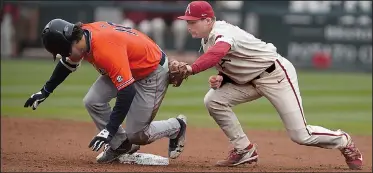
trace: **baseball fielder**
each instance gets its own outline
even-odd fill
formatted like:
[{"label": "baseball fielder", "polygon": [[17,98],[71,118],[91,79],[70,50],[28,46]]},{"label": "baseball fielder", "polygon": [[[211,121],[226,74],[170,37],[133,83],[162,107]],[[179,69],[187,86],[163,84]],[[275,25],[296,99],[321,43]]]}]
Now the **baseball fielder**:
[{"label": "baseball fielder", "polygon": [[243,131],[241,126],[235,114],[232,110],[232,107],[239,104],[255,100],[263,96],[269,100],[275,108],[280,116],[289,136],[291,140],[301,145],[312,146],[330,149],[339,149],[345,158],[346,162],[350,169],[362,169],[362,155],[357,148],[349,135],[341,130],[333,131],[320,126],[308,125],[305,119],[301,96],[299,89],[296,71],[292,63],[277,53],[276,48],[273,44],[265,42],[259,39],[239,28],[223,21],[216,21],[212,7],[208,2],[202,1],[193,1],[187,7],[184,16],[180,16],[179,19],[187,21],[188,30],[193,38],[202,38],[201,43],[205,53],[201,56],[191,65],[185,65],[182,63],[173,62],[177,68],[170,64],[170,71],[177,74],[177,71],[185,77],[189,75],[194,75],[214,66],[219,71],[219,75],[210,76],[209,81],[211,88],[205,96],[204,103],[209,113],[227,136],[234,146],[227,159],[217,162],[217,166],[234,166],[245,163],[257,162],[258,156],[255,144],[250,141]]},{"label": "baseball fielder", "polygon": [[[42,39],[45,48],[56,57],[57,53],[62,56],[55,68],[51,77],[40,91],[32,95],[26,102],[24,107],[31,107],[35,110],[39,104],[43,102],[67,76],[78,68],[81,61],[85,60],[92,64],[101,74],[85,96],[83,101],[86,108],[100,132],[92,140],[88,146],[97,152],[105,144],[109,143],[102,156],[96,160],[100,163],[110,163],[123,154],[130,154],[135,152],[139,149],[139,145],[145,145],[164,137],[170,138],[169,145],[169,157],[173,159],[177,158],[183,150],[185,140],[186,118],[182,115],[162,121],[153,121],[168,88],[169,80],[167,55],[148,37],[136,30],[109,22],[97,22],[85,24],[79,23],[75,24],[59,19],[53,19],[43,28]],[[111,110],[109,101],[116,97],[115,107]],[[120,126],[126,117],[126,125],[125,130]]]}]

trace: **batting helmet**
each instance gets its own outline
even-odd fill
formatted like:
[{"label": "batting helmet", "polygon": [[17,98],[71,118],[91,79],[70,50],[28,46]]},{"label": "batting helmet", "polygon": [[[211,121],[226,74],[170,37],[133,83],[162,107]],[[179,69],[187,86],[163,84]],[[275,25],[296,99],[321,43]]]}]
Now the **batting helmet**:
[{"label": "batting helmet", "polygon": [[74,28],[74,24],[73,24],[61,19],[53,19],[47,24],[43,30],[42,35],[42,41],[44,46],[47,51],[53,54],[54,60],[56,59],[56,55],[59,54],[64,57],[69,57],[72,51],[72,33]]}]

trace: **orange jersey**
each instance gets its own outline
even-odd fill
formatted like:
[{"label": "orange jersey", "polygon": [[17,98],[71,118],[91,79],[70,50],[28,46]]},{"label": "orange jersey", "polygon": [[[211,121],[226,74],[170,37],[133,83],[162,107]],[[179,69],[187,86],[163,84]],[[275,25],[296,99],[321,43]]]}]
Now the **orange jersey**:
[{"label": "orange jersey", "polygon": [[127,86],[136,80],[144,78],[156,69],[161,59],[161,50],[154,41],[144,34],[134,29],[115,24],[108,22],[96,22],[92,23],[84,24],[82,28],[90,32],[89,40],[89,53],[83,58],[92,64],[97,70],[109,76],[117,88],[119,90]]}]

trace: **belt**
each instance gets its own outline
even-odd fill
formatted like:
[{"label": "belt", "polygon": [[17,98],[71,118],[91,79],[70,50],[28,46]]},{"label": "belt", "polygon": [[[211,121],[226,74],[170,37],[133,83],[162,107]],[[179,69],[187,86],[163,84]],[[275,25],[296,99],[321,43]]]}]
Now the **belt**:
[{"label": "belt", "polygon": [[[226,83],[229,83],[238,84],[235,82],[226,75],[222,73],[219,73],[219,76],[220,74],[223,78],[223,80],[221,86]],[[268,73],[269,73],[273,72],[276,68],[275,63],[274,63],[266,69],[264,70]],[[253,79],[248,83],[251,83],[252,85],[252,81],[260,78],[260,75],[259,75]]]},{"label": "belt", "polygon": [[[265,68],[265,72],[270,73],[272,73],[276,68],[275,63],[274,63],[266,69]],[[260,79],[260,75],[258,75],[258,76],[253,79],[253,80]]]},{"label": "belt", "polygon": [[168,67],[168,61],[167,56],[161,49],[161,59],[159,63],[160,67],[161,66],[168,71],[169,70]]},{"label": "belt", "polygon": [[166,55],[162,50],[161,52],[161,59],[159,63],[159,65],[163,66],[166,60]]}]

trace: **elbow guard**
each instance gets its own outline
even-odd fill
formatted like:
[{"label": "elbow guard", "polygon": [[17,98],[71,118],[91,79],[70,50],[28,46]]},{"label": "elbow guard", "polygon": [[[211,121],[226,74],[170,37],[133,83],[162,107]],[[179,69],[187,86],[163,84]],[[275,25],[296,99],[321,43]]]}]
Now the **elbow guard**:
[{"label": "elbow guard", "polygon": [[63,65],[72,72],[76,71],[79,66],[80,68],[80,65],[81,61],[77,62],[74,62],[69,59],[71,58],[66,57],[62,57],[60,60],[60,61],[62,64]]}]

